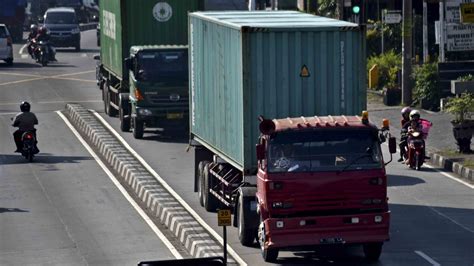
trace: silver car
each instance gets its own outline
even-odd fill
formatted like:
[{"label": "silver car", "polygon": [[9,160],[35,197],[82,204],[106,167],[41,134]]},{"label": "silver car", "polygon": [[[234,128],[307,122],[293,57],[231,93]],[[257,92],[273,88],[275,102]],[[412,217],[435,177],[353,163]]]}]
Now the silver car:
[{"label": "silver car", "polygon": [[0,24],[0,60],[4,60],[7,64],[8,65],[12,65],[13,63],[13,54],[12,39],[10,34],[5,24]]}]

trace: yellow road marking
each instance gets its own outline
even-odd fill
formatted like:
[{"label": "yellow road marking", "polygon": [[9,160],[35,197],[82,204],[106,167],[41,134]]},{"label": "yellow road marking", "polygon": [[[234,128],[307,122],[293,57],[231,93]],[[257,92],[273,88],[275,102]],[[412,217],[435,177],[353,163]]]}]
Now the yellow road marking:
[{"label": "yellow road marking", "polygon": [[49,76],[42,76],[29,74],[13,73],[4,72],[0,72],[0,76],[1,74],[8,75],[21,76],[30,77],[34,77],[34,78],[15,81],[8,82],[4,83],[0,83],[0,86],[4,86],[13,84],[17,84],[27,82],[38,80],[54,79],[57,80],[67,80],[85,82],[95,83],[97,81],[93,80],[89,80],[76,78],[67,78],[68,76],[72,76],[90,73],[95,72],[95,70],[91,70],[87,71],[73,73],[65,74]]}]

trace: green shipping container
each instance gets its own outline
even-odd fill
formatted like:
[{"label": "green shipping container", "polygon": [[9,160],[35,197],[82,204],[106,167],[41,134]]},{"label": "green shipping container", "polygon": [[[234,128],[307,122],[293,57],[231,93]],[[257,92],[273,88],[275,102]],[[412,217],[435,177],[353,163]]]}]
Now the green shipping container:
[{"label": "green shipping container", "polygon": [[366,107],[366,61],[364,33],[357,24],[291,11],[264,11],[260,12],[196,12],[189,15],[189,28],[191,117],[190,115],[191,137],[248,175],[256,172],[256,160],[255,147],[259,133],[257,116],[262,115],[266,118],[278,118],[323,115],[351,115],[360,114]]},{"label": "green shipping container", "polygon": [[121,78],[124,72],[124,66],[123,61],[129,54],[131,45],[187,45],[188,38],[187,33],[188,25],[187,20],[188,12],[194,11],[198,10],[200,0],[100,0],[101,54],[101,60],[105,68],[114,73],[116,76]]}]

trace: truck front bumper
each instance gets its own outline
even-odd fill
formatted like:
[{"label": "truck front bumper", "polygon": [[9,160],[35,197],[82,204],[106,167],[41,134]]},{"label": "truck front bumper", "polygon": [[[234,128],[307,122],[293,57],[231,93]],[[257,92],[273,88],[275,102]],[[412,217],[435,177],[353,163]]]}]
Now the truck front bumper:
[{"label": "truck front bumper", "polygon": [[389,240],[389,234],[390,212],[365,214],[337,216],[325,216],[286,218],[279,219],[275,218],[270,218],[265,221],[266,235],[268,240],[267,244],[269,248],[288,249],[306,246],[315,246],[333,244],[358,244],[378,242],[383,242]]},{"label": "truck front bumper", "polygon": [[166,109],[151,107],[140,107],[136,106],[136,116],[138,120],[144,121],[147,128],[153,128],[155,127],[164,128],[180,126],[186,126],[189,121],[189,114],[187,110],[178,109],[174,108]]}]

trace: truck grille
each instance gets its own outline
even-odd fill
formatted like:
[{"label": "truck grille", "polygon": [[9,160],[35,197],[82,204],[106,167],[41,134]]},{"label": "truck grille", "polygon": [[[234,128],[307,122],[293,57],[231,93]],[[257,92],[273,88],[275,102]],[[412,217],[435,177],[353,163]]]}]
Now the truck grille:
[{"label": "truck grille", "polygon": [[180,96],[179,100],[175,101],[170,100],[170,95],[148,95],[148,99],[150,103],[159,105],[159,107],[185,107],[187,108],[189,104],[187,96]]}]

